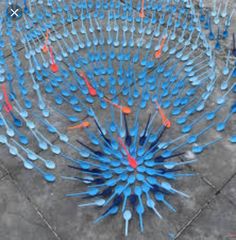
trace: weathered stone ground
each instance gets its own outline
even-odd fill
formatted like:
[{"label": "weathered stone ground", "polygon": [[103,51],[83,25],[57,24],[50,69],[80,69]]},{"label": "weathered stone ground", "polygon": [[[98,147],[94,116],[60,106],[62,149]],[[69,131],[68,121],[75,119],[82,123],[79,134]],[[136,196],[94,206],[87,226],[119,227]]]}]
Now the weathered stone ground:
[{"label": "weathered stone ground", "polygon": [[[125,239],[123,234],[124,226],[123,220],[120,216],[112,217],[102,223],[96,224],[91,223],[97,215],[97,210],[92,209],[78,209],[76,200],[69,200],[64,197],[64,194],[75,191],[77,188],[76,184],[62,180],[60,176],[70,175],[71,170],[66,167],[66,162],[60,157],[56,158],[57,167],[55,171],[57,176],[57,180],[55,184],[48,184],[35,172],[25,170],[22,165],[17,159],[12,159],[5,147],[0,147],[0,240],[41,240],[112,240]],[[181,188],[191,195],[191,199],[173,199],[172,203],[177,209],[177,213],[170,213],[165,209],[163,211],[164,221],[157,220],[154,215],[147,213],[144,217],[145,231],[142,235],[139,231],[137,219],[133,220],[130,226],[128,239],[137,240],[157,240],[168,239],[167,233],[173,234],[173,239],[188,240],[226,240],[228,234],[232,233],[236,234],[236,157],[235,146],[228,143],[227,138],[200,156],[200,161],[193,166],[191,170],[197,173],[195,177],[182,180],[179,184]],[[217,64],[219,68],[223,68],[226,52],[222,51],[218,56]],[[42,156],[49,159],[55,159],[56,156],[49,152],[41,152]],[[233,18],[231,33],[235,30],[235,24],[236,18],[236,14]],[[63,146],[56,138],[54,141],[63,147]],[[99,118],[106,118],[106,114],[100,115]],[[231,0],[229,5],[233,6],[233,0]],[[19,55],[23,49],[19,47]],[[83,133],[78,137],[83,138]],[[35,151],[39,152],[36,147]]]}]

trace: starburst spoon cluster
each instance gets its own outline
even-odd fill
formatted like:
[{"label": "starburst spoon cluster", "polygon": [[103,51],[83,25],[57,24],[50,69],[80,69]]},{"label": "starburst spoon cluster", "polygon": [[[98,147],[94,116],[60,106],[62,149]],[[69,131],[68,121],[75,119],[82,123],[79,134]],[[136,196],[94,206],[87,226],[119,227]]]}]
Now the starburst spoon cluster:
[{"label": "starburst spoon cluster", "polygon": [[[217,1],[213,0],[213,9],[204,8],[204,0],[195,5],[191,0],[157,1],[152,0],[128,1],[110,0],[78,1],[23,1],[22,7],[24,11],[22,18],[14,21],[5,13],[0,18],[0,143],[8,148],[11,155],[18,158],[26,169],[34,170],[48,182],[54,182],[56,177],[52,170],[56,168],[56,160],[66,159],[75,176],[62,176],[66,180],[78,181],[78,186],[85,184],[86,190],[66,194],[67,197],[75,197],[86,201],[78,203],[80,207],[97,206],[105,210],[94,222],[98,222],[121,211],[124,221],[126,237],[128,235],[129,223],[136,213],[139,219],[140,231],[144,231],[143,215],[148,208],[159,218],[163,220],[162,207],[166,206],[170,211],[177,212],[176,208],[169,202],[172,196],[189,197],[190,193],[175,186],[176,180],[195,175],[185,166],[197,162],[197,156],[225,138],[232,144],[236,142],[235,116],[236,110],[235,95],[236,91],[235,38],[233,34],[233,44],[227,50],[223,43],[227,41],[235,9],[229,10],[228,1],[217,6]],[[225,63],[221,70],[217,63],[218,55],[223,54]],[[40,155],[44,151],[52,151],[52,159],[46,159]],[[185,158],[186,151],[191,151],[196,158],[190,160]],[[72,139],[77,133],[84,138]],[[79,157],[71,157],[72,151]],[[6,0],[6,10],[10,3]]]},{"label": "starburst spoon cluster", "polygon": [[[97,132],[94,138],[99,139],[96,144],[91,142],[91,146],[100,150],[94,150],[78,140],[77,141],[82,147],[79,153],[81,160],[75,159],[68,156],[64,156],[67,160],[71,162],[70,167],[83,174],[80,178],[78,175],[71,177],[63,176],[64,179],[82,182],[88,186],[87,191],[83,192],[70,193],[65,196],[70,197],[74,197],[88,200],[95,198],[97,199],[93,201],[84,203],[79,205],[80,207],[91,206],[99,206],[105,208],[104,213],[94,221],[97,222],[111,215],[117,214],[120,209],[123,213],[123,217],[126,222],[125,233],[128,234],[128,222],[132,217],[132,208],[138,216],[140,224],[140,230],[144,231],[143,216],[146,206],[154,211],[158,218],[162,219],[161,211],[158,206],[162,202],[172,211],[176,212],[175,208],[164,198],[175,194],[184,197],[190,197],[181,190],[177,189],[170,183],[179,178],[195,175],[192,173],[183,173],[181,167],[196,162],[196,159],[189,161],[177,161],[178,157],[184,155],[186,146],[193,143],[187,140],[174,147],[170,147],[182,137],[178,137],[175,139],[164,139],[170,130],[163,124],[156,126],[152,123],[156,117],[154,113],[147,121],[145,129],[138,127],[129,135],[129,127],[115,121],[117,131],[106,130],[106,135],[100,136],[100,129],[96,123]],[[157,133],[153,135],[150,134],[150,129],[157,130]],[[145,200],[141,197],[145,195]],[[121,111],[121,115],[125,118]]]}]

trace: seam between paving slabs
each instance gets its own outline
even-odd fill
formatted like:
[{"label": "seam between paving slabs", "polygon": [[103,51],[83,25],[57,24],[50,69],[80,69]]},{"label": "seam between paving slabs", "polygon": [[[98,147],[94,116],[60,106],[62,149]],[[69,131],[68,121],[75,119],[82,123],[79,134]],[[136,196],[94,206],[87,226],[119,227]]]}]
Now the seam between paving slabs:
[{"label": "seam between paving slabs", "polygon": [[[0,170],[2,173],[2,176],[0,178],[0,183],[8,174],[8,173],[5,168],[5,167],[1,162],[0,165]],[[4,172],[2,172],[2,171],[3,171]]]},{"label": "seam between paving slabs", "polygon": [[0,177],[0,182],[4,180],[7,175],[8,177],[8,173],[6,173]]},{"label": "seam between paving slabs", "polygon": [[236,207],[235,203],[232,202],[226,195],[221,192],[227,184],[231,181],[234,176],[236,176],[236,173],[234,173],[220,188],[213,193],[213,194],[193,216],[189,221],[184,224],[182,228],[178,231],[174,239],[180,239],[180,237],[189,227],[192,223],[200,217],[202,213],[207,207],[211,205],[211,204],[218,196],[221,193],[224,199],[232,205]]},{"label": "seam between paving slabs", "polygon": [[[217,198],[218,194],[216,192],[210,199],[206,201],[202,207],[203,208],[200,208],[188,222],[178,231],[174,239],[180,239],[180,235],[181,237],[183,233],[189,228],[192,223],[200,217],[202,212],[209,206],[210,206],[213,201]],[[232,205],[233,205],[231,201],[229,201],[229,199],[222,194],[224,199]]]},{"label": "seam between paving slabs", "polygon": [[232,176],[227,180],[225,182],[222,186],[216,193],[216,195],[220,194],[220,193],[226,198],[227,198],[230,203],[236,207],[236,203],[231,200],[227,195],[222,192],[222,191],[230,182],[236,175],[236,171],[233,175],[232,173]]},{"label": "seam between paving slabs", "polygon": [[0,182],[1,182],[8,176],[9,176],[7,172],[5,175],[4,175],[0,178]]},{"label": "seam between paving slabs", "polygon": [[26,193],[17,182],[11,174],[6,168],[5,170],[7,173],[8,174],[3,177],[4,179],[7,175],[11,177],[10,178],[12,182],[20,193],[25,197],[32,207],[36,212],[48,228],[55,237],[58,240],[63,240],[53,228],[45,217],[39,209],[37,205],[33,203],[29,196]]}]

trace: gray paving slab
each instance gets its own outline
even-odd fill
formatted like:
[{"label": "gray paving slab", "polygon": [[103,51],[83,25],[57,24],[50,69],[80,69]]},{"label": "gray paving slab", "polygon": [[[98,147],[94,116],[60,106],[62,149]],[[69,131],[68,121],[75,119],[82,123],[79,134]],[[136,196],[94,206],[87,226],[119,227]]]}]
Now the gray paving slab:
[{"label": "gray paving slab", "polygon": [[32,207],[28,200],[18,190],[8,177],[0,182],[0,226],[1,238],[5,240],[14,240],[21,239],[34,240],[32,239],[52,240],[56,239],[56,238],[37,213]]},{"label": "gray paving slab", "polygon": [[235,237],[229,237],[235,235],[236,231],[236,211],[234,206],[222,195],[220,196],[213,200],[207,208],[200,214],[198,218],[191,223],[191,224],[177,239],[185,240],[189,239],[198,240],[219,240],[232,239]]}]

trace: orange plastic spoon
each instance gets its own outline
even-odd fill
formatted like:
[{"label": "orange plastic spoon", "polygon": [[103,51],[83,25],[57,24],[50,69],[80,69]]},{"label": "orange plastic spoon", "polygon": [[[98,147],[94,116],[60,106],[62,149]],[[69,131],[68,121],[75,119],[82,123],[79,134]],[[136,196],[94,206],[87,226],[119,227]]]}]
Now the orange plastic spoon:
[{"label": "orange plastic spoon", "polygon": [[87,128],[90,127],[91,124],[87,121],[85,121],[80,124],[73,126],[68,127],[68,130],[72,130],[77,129]]},{"label": "orange plastic spoon", "polygon": [[143,18],[145,17],[144,10],[144,0],[142,0],[142,4],[140,13],[140,17]]},{"label": "orange plastic spoon", "polygon": [[162,52],[166,39],[166,38],[165,36],[162,40],[160,47],[160,49],[156,51],[155,56],[155,58],[160,58],[162,54]]},{"label": "orange plastic spoon", "polygon": [[43,52],[46,53],[48,52],[48,45],[47,47],[48,43],[49,35],[50,31],[48,29],[46,32],[45,39],[45,43],[42,49]]},{"label": "orange plastic spoon", "polygon": [[157,101],[156,100],[156,104],[158,108],[158,110],[161,116],[162,120],[162,124],[168,128],[172,127],[171,126],[171,122],[170,121],[166,116],[163,110]]},{"label": "orange plastic spoon", "polygon": [[104,100],[115,107],[119,109],[125,114],[130,114],[132,112],[130,108],[126,106],[122,106],[114,103],[108,99],[106,98],[104,98]]}]

